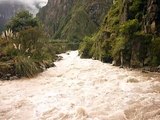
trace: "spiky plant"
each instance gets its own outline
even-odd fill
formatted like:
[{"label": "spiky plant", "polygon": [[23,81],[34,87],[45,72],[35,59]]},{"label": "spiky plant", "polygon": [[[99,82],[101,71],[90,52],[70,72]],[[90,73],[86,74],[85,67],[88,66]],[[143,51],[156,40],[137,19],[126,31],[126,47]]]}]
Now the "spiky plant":
[{"label": "spiky plant", "polygon": [[32,59],[28,56],[29,57],[23,56],[19,56],[15,57],[15,70],[17,75],[21,77],[22,76],[28,77],[32,77],[42,71],[42,69],[38,66],[39,65],[35,63],[33,59]]}]

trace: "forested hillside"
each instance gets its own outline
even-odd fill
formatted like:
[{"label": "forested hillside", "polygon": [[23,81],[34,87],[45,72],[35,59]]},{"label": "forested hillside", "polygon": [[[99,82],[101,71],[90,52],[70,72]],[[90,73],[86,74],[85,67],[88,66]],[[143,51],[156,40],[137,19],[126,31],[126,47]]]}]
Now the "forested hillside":
[{"label": "forested hillside", "polygon": [[[15,6],[11,4],[7,5],[0,5],[0,29],[3,29],[2,34],[0,31],[0,120],[160,120],[160,0],[0,0],[0,4],[3,1],[8,1],[11,3],[17,1],[28,5],[32,8],[40,11],[35,15],[32,9],[21,11],[21,6]],[[3,28],[5,22],[5,31]]]},{"label": "forested hillside", "polygon": [[[57,59],[56,53],[64,52],[70,49],[77,49],[79,46],[79,53],[82,58],[91,58],[105,62],[113,63],[113,65],[137,68],[147,66],[157,68],[150,71],[159,71],[160,67],[160,1],[156,0],[86,0],[49,0],[47,5],[40,10],[36,17],[27,11],[23,11],[10,18],[19,10],[23,9],[23,5],[19,3],[13,4],[5,3],[0,9],[0,20],[1,24],[0,29],[2,29],[6,21],[11,20],[6,24],[7,31],[4,31],[0,38],[0,78],[8,79],[13,76],[20,77],[22,76],[31,77],[49,67],[54,66],[53,62]],[[10,6],[6,12],[6,6]]]},{"label": "forested hillside", "polygon": [[82,42],[80,48],[80,53],[82,57],[87,57],[97,59],[106,62],[110,62],[114,61],[114,64],[117,65],[133,67],[154,66],[158,66],[160,59],[160,44],[159,40],[160,28],[160,2],[157,0],[113,0],[115,1],[109,0],[86,0],[88,1],[80,0],[66,0],[62,1],[54,0],[49,0],[48,5],[41,9],[37,16],[41,19],[49,36],[58,39],[65,40],[76,43]]},{"label": "forested hillside", "polygon": [[90,37],[86,37],[81,44],[80,51],[82,57],[90,57],[106,62],[110,62],[114,61],[113,63],[116,65],[127,66],[132,67],[155,66],[156,66],[160,65],[160,1],[158,0],[114,0],[114,2],[111,8],[107,14],[106,15],[105,19],[102,24],[100,29],[97,33]]},{"label": "forested hillside", "polygon": [[111,3],[112,5],[112,0],[65,0],[61,1],[57,0],[49,0],[48,5],[43,8],[40,11],[37,15],[44,24],[49,36],[53,37],[55,39],[63,39],[68,40],[72,42],[80,42],[83,38],[84,36],[93,34],[93,33],[97,31],[100,26],[100,25],[103,20],[105,15],[110,7]]}]

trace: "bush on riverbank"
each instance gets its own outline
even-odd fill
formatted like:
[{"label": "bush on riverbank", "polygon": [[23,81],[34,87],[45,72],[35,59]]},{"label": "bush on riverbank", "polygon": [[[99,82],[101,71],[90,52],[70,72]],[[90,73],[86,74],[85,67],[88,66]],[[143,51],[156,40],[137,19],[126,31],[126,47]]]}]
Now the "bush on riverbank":
[{"label": "bush on riverbank", "polygon": [[45,31],[44,33],[43,28],[38,20],[32,16],[29,12],[25,11],[19,13],[14,17],[11,20],[7,25],[8,29],[7,31],[3,32],[1,37],[0,38],[0,78],[7,79],[8,79],[13,76],[22,77],[32,77],[38,73],[51,66],[54,66],[53,63],[56,57],[54,50],[54,46],[50,45],[50,43],[46,36],[45,35]]},{"label": "bush on riverbank", "polygon": [[91,58],[92,57],[91,52],[90,50],[92,45],[93,45],[93,41],[92,38],[88,37],[86,37],[82,40],[84,41],[80,44],[79,53],[81,56],[81,58]]}]

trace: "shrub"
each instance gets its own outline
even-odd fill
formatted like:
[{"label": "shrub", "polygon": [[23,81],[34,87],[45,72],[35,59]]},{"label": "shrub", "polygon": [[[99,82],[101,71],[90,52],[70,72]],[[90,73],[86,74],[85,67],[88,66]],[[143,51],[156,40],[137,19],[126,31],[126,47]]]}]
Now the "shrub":
[{"label": "shrub", "polygon": [[129,37],[127,36],[132,36],[133,34],[133,33],[137,32],[140,28],[140,26],[137,19],[132,19],[134,20],[129,20],[123,23],[120,27],[120,33],[124,36]]},{"label": "shrub", "polygon": [[116,37],[115,43],[112,47],[112,55],[114,58],[119,55],[120,51],[124,50],[125,48],[126,43],[126,39],[123,37],[118,37],[117,39]]},{"label": "shrub", "polygon": [[21,77],[22,76],[28,77],[32,77],[38,73],[42,71],[42,70],[39,65],[35,63],[33,59],[29,58],[29,55],[28,57],[24,56],[17,56],[14,58],[15,64],[15,71],[17,75]]},{"label": "shrub", "polygon": [[[13,68],[12,64],[8,62],[0,62],[0,77],[3,77],[5,73],[6,74],[10,74],[9,73],[11,74],[14,72],[12,68]],[[12,72],[12,73],[11,73],[11,72]]]},{"label": "shrub", "polygon": [[160,37],[158,37],[154,39],[153,38],[151,47],[152,59],[151,64],[156,66],[160,65]]},{"label": "shrub", "polygon": [[13,28],[13,33],[10,29],[2,34],[2,38],[0,38],[0,62],[7,63],[12,63],[10,64],[6,64],[10,67],[14,69],[9,72],[13,72],[16,74],[12,74],[12,76],[16,75],[21,77],[25,76],[26,77],[32,77],[43,70],[45,68],[54,66],[53,61],[55,58],[55,53],[52,44],[51,45],[45,34],[40,24],[30,13],[25,11],[26,12],[22,12],[18,13],[15,17],[13,17],[8,25],[12,30]]},{"label": "shrub", "polygon": [[88,37],[86,37],[82,40],[84,41],[80,44],[79,52],[81,57],[84,58],[91,58],[92,57],[91,53],[90,49],[91,50],[93,43],[93,42],[92,38]]}]

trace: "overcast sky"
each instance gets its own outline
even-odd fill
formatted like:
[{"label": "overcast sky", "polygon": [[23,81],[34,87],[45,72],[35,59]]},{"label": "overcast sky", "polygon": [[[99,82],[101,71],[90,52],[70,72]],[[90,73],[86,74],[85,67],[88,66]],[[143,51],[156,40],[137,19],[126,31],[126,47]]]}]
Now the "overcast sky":
[{"label": "overcast sky", "polygon": [[32,5],[36,2],[47,2],[49,0],[0,0],[0,2],[5,1],[10,1],[11,2],[16,1],[20,1],[24,3]]},{"label": "overcast sky", "polygon": [[41,7],[47,4],[48,0],[0,0],[0,4],[2,2],[8,1],[13,2],[18,1],[23,3],[27,6],[29,6],[32,10],[31,11],[32,13],[36,13],[37,11],[37,9],[35,5],[36,3],[40,3],[39,4]]}]

